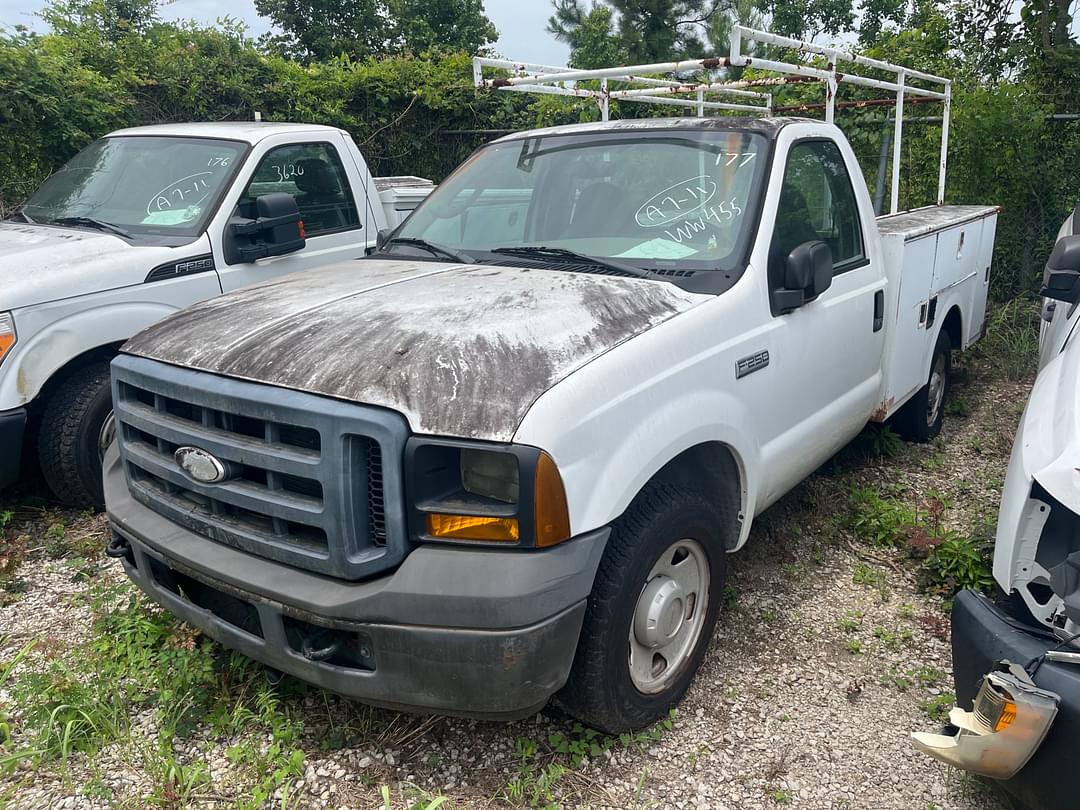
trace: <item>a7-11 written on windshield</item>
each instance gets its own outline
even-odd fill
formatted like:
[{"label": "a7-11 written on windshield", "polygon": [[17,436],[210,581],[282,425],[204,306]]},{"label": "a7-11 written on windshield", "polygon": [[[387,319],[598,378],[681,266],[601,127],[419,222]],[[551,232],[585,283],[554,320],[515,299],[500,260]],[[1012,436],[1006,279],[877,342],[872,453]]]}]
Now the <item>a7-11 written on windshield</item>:
[{"label": "a7-11 written on windshield", "polygon": [[475,255],[494,248],[539,245],[569,249],[583,254],[641,261],[683,260],[714,267],[726,265],[746,231],[751,196],[758,183],[764,137],[752,133],[719,131],[692,137],[600,138],[546,137],[505,142],[480,151],[448,179],[405,225],[398,236],[418,238]]}]

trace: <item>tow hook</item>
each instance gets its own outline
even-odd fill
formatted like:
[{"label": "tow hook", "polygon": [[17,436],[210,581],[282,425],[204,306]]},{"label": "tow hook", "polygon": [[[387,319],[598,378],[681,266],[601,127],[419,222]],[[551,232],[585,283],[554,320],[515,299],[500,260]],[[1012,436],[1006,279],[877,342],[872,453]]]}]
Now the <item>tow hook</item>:
[{"label": "tow hook", "polygon": [[1037,687],[1025,669],[1008,661],[1001,661],[994,670],[985,675],[971,712],[955,707],[949,713],[949,725],[939,734],[912,732],[911,737],[915,747],[937,759],[957,767],[996,779],[1009,779],[1024,766],[1042,743],[1057,714],[1060,698],[1057,694]]},{"label": "tow hook", "polygon": [[127,559],[129,562],[133,562],[133,552],[130,543],[126,538],[114,533],[105,548],[105,553],[107,557],[120,559],[121,558]]},{"label": "tow hook", "polygon": [[265,677],[268,684],[273,687],[281,683],[284,677],[284,673],[281,671],[272,667],[266,666],[264,670]]},{"label": "tow hook", "polygon": [[325,661],[333,657],[340,652],[343,645],[343,640],[339,631],[327,629],[320,629],[304,637],[301,643],[301,654],[310,661]]}]

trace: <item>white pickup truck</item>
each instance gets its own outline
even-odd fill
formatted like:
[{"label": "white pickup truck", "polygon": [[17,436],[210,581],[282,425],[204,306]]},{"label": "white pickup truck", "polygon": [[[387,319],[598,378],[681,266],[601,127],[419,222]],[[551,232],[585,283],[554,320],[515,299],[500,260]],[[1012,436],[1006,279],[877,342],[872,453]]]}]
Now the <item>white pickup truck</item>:
[{"label": "white pickup truck", "polygon": [[[114,132],[82,149],[0,226],[0,487],[17,479],[24,449],[38,460],[47,482],[57,497],[76,505],[102,504],[100,448],[111,438],[109,363],[124,340],[154,321],[198,301],[299,270],[362,255],[380,229],[395,226],[433,186],[417,178],[372,178],[361,152],[346,132],[326,126],[253,122],[148,126]],[[298,210],[305,234],[275,240],[275,231],[266,225],[268,205],[279,216]]]},{"label": "white pickup truck", "polygon": [[209,635],[273,668],[372,703],[484,717],[515,717],[534,711],[552,696],[587,723],[610,732],[638,728],[665,714],[682,697],[706,651],[721,604],[726,556],[747,542],[752,519],[852,439],[869,421],[893,418],[914,439],[926,440],[940,430],[952,352],[968,347],[982,332],[997,208],[968,206],[930,207],[878,219],[851,148],[837,126],[806,118],[710,118],[624,120],[523,132],[492,142],[463,163],[371,256],[223,296],[175,315],[134,337],[112,364],[118,439],[105,457],[105,492],[112,537],[108,551],[149,596]]}]

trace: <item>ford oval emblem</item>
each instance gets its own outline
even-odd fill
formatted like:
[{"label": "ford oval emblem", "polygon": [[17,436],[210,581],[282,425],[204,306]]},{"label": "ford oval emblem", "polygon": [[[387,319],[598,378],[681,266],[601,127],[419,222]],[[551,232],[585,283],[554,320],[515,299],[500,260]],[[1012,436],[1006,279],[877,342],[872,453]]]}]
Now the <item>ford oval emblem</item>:
[{"label": "ford oval emblem", "polygon": [[174,461],[193,479],[201,483],[212,484],[225,480],[227,474],[225,465],[212,454],[200,448],[189,446],[181,446],[174,452]]}]

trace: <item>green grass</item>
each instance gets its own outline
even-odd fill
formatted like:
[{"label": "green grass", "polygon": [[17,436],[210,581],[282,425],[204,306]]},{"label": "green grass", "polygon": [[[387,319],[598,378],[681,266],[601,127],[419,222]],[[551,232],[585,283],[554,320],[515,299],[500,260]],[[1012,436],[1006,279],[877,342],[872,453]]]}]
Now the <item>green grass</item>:
[{"label": "green grass", "polygon": [[948,713],[956,703],[955,695],[951,693],[945,693],[921,702],[919,705],[920,709],[928,715],[933,721],[944,723],[948,718]]},{"label": "green grass", "polygon": [[1039,303],[1021,296],[992,308],[987,317],[987,329],[985,337],[977,344],[977,350],[988,362],[991,369],[999,371],[1009,380],[1019,380],[1035,373],[1037,366],[1039,326]]}]

